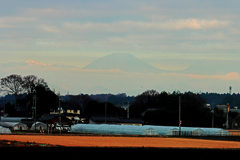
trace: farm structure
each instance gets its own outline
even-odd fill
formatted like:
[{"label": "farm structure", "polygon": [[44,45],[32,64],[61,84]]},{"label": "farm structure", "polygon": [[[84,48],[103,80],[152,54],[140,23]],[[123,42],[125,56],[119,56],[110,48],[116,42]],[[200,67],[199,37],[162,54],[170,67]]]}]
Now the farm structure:
[{"label": "farm structure", "polygon": [[28,126],[27,125],[23,123],[13,122],[0,122],[0,126],[8,128],[12,130],[27,130],[28,128]]},{"label": "farm structure", "polygon": [[8,128],[7,128],[0,126],[0,134],[11,134],[12,133],[10,129]]},{"label": "farm structure", "polygon": [[[74,133],[91,134],[97,134],[118,135],[161,135],[174,136],[179,134],[179,130],[178,127],[174,126],[160,126],[146,125],[142,126],[128,125],[118,125],[100,124],[102,125],[96,124],[77,124],[72,126],[71,127],[70,132]],[[223,129],[217,128],[202,128],[186,127],[182,127],[181,130],[181,135],[198,136],[230,136],[229,132]]]}]

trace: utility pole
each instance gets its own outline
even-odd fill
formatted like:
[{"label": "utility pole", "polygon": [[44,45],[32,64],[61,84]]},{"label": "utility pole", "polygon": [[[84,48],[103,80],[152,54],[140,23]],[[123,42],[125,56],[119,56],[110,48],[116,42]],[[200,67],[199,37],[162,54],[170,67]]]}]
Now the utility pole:
[{"label": "utility pole", "polygon": [[107,124],[107,99],[106,97],[105,106],[105,124]]},{"label": "utility pole", "polygon": [[129,115],[129,103],[128,101],[127,110],[127,118],[128,120],[130,116]]},{"label": "utility pole", "polygon": [[213,108],[211,112],[212,114],[212,128],[214,128],[214,110]]},{"label": "utility pole", "polygon": [[37,115],[36,108],[37,110],[36,105],[37,97],[35,93],[35,133],[36,131],[36,119]]},{"label": "utility pole", "polygon": [[35,91],[35,95],[33,97],[33,102],[34,116],[34,121],[35,127],[35,131],[36,133],[37,127],[36,129],[37,125],[36,122],[37,124],[37,94]]},{"label": "utility pole", "polygon": [[35,95],[33,95],[33,99],[32,108],[32,119],[36,118],[35,117]]},{"label": "utility pole", "polygon": [[61,125],[62,127],[61,122],[61,111],[62,109],[60,105],[60,99],[61,101],[60,96],[60,91],[58,95],[59,97],[59,110],[58,108],[59,112],[59,119],[60,131],[59,129],[61,135]]},{"label": "utility pole", "polygon": [[106,95],[105,102],[105,124],[107,124],[107,105],[108,95]]},{"label": "utility pole", "polygon": [[229,119],[228,121],[229,117],[229,102],[227,105],[227,111],[226,124],[226,129],[230,128],[229,127]]},{"label": "utility pole", "polygon": [[181,136],[181,123],[182,125],[181,116],[181,96],[179,96],[179,136]]}]

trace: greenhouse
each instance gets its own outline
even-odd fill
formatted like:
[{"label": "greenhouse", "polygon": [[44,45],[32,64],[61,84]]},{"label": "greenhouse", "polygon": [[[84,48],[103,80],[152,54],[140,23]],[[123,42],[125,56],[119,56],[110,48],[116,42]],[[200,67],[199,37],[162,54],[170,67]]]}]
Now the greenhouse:
[{"label": "greenhouse", "polygon": [[174,131],[178,131],[179,130],[175,127],[163,126],[155,126],[147,125],[143,126],[125,125],[112,125],[104,124],[100,125],[96,124],[78,124],[71,127],[70,132],[80,133],[89,134],[103,134],[122,135],[173,135]]},{"label": "greenhouse", "polygon": [[28,128],[26,124],[15,122],[0,122],[0,126],[2,126],[8,128],[12,130],[27,130]]},{"label": "greenhouse", "polygon": [[[166,135],[171,136],[178,135],[179,133],[179,128],[175,126],[160,126],[146,125],[142,126],[126,125],[100,124],[76,124],[71,127],[70,132],[74,133],[91,134],[98,134],[119,135]],[[187,136],[230,136],[229,132],[223,129],[215,128],[206,128],[186,127],[181,127],[181,134]]]},{"label": "greenhouse", "polygon": [[181,127],[181,135],[188,136],[203,136],[207,134],[203,131],[203,128],[188,127]]},{"label": "greenhouse", "polygon": [[[36,130],[47,130],[47,125],[44,123],[40,122],[36,122]],[[35,130],[35,123],[33,123],[31,127],[31,130]]]},{"label": "greenhouse", "polygon": [[202,129],[206,135],[213,136],[230,136],[230,133],[226,130],[219,128],[202,128]]},{"label": "greenhouse", "polygon": [[11,133],[10,129],[0,126],[0,134],[11,134],[12,132]]}]

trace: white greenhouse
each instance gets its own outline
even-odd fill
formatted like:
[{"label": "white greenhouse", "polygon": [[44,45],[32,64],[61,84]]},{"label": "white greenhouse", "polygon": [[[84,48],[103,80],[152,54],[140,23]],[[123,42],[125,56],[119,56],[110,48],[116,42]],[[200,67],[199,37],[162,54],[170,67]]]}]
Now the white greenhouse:
[{"label": "white greenhouse", "polygon": [[9,128],[7,128],[0,126],[0,134],[11,134],[12,133]]},{"label": "white greenhouse", "polygon": [[[179,133],[179,128],[175,126],[159,126],[147,125],[141,126],[127,125],[123,125],[103,124],[76,124],[71,127],[70,132],[74,133],[89,134],[98,134],[119,135],[170,135],[168,136],[174,135],[178,135]],[[223,129],[215,128],[206,128],[186,127],[181,127],[181,131],[182,135],[193,136],[230,136],[229,132]]]},{"label": "white greenhouse", "polygon": [[2,126],[8,128],[12,130],[27,130],[28,129],[27,125],[23,123],[13,122],[0,122],[0,126]]},{"label": "white greenhouse", "polygon": [[[40,131],[41,130],[47,130],[47,125],[44,123],[40,122],[36,122],[36,130]],[[35,123],[33,123],[31,127],[31,130],[35,130]]]},{"label": "white greenhouse", "polygon": [[206,135],[213,136],[230,136],[230,133],[226,130],[219,128],[202,128],[202,129],[205,133]]}]

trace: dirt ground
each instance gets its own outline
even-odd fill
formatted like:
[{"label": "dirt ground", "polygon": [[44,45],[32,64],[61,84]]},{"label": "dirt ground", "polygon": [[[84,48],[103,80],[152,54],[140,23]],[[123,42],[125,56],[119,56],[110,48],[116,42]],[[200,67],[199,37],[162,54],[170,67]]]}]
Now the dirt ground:
[{"label": "dirt ground", "polygon": [[201,148],[224,149],[240,149],[240,142],[227,141],[207,140],[194,139],[178,138],[174,138],[152,137],[122,137],[100,136],[69,136],[63,135],[65,136],[59,135],[0,135],[0,140],[18,141],[23,142],[32,142],[44,144],[58,145],[62,146],[77,147],[144,147],[167,148]]}]

